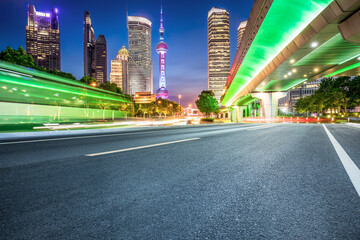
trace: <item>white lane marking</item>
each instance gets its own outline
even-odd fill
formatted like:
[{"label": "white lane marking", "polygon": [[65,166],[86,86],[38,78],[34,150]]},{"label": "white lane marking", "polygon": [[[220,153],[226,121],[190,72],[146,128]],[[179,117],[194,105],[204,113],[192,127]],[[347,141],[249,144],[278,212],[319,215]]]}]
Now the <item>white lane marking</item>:
[{"label": "white lane marking", "polygon": [[[90,135],[85,136],[71,137],[56,138],[31,140],[18,141],[12,142],[0,142],[0,146],[1,145],[18,144],[27,143],[41,142],[54,141],[68,140],[77,139],[96,138],[101,137],[122,136],[127,135],[131,135],[144,134],[151,133],[162,132],[165,130],[167,130],[167,132],[172,132],[180,130],[181,129],[171,130],[164,129],[164,130],[136,132],[125,133],[113,134]],[[240,127],[236,127],[235,130],[241,128],[249,128],[247,127],[242,126]],[[195,130],[202,129],[200,128],[187,128],[190,130],[194,129]],[[214,129],[209,131],[218,131]],[[234,129],[235,128],[231,128],[232,132]],[[226,128],[225,130],[228,129],[230,128]]]},{"label": "white lane marking", "polygon": [[326,127],[323,123],[323,125],[324,129],[327,134],[341,161],[348,175],[358,194],[360,197],[360,170],[348,155],[338,142]]},{"label": "white lane marking", "polygon": [[110,154],[123,152],[135,150],[141,149],[154,147],[166,145],[177,143],[186,142],[191,141],[198,140],[201,138],[190,138],[192,139],[187,139],[174,141],[162,143],[149,145],[142,146],[129,148],[125,149],[116,150],[104,152],[90,154],[86,154],[85,156],[92,157],[97,156]]}]

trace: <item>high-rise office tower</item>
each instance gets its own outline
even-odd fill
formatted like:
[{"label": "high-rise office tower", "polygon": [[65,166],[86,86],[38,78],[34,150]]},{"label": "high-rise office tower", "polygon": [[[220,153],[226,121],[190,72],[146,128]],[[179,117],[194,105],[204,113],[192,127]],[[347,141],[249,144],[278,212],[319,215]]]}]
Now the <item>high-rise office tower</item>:
[{"label": "high-rise office tower", "polygon": [[213,7],[208,13],[208,90],[213,91],[217,100],[220,101],[221,95],[227,80],[228,75],[230,70],[230,51],[229,28],[229,14],[226,10]]},{"label": "high-rise office tower", "polygon": [[84,13],[84,32],[83,36],[84,66],[84,76],[90,77],[94,77],[95,79],[95,60],[94,62],[95,56],[94,58],[95,52],[95,35],[90,16],[90,12],[86,11]]},{"label": "high-rise office tower", "polygon": [[237,35],[237,49],[239,49],[240,44],[243,38],[243,37],[247,23],[247,19],[246,21],[241,22],[238,28]]},{"label": "high-rise office tower", "polygon": [[160,43],[157,45],[156,50],[159,55],[159,89],[157,90],[156,97],[157,99],[161,98],[164,99],[168,99],[168,91],[166,88],[166,54],[168,50],[167,44],[164,41],[164,33],[163,20],[163,16],[162,5],[161,8],[160,28],[159,33],[160,31]]},{"label": "high-rise office tower", "polygon": [[126,49],[124,45],[118,52],[117,56],[111,61],[111,63],[110,82],[115,84],[122,89],[123,93],[128,94],[129,94],[129,82],[128,75],[129,77],[128,70],[128,61],[129,53],[127,49]]},{"label": "high-rise office tower", "polygon": [[127,19],[128,32],[129,50],[129,71],[130,87],[129,92],[132,96],[136,92],[153,92],[152,60],[151,59],[151,28],[152,24],[151,21],[143,17],[132,16],[128,16]]},{"label": "high-rise office tower", "polygon": [[103,83],[107,81],[107,47],[106,40],[104,35],[99,35],[95,43],[95,77],[99,84]]},{"label": "high-rise office tower", "polygon": [[42,66],[49,70],[54,70],[61,71],[60,46],[60,36],[58,14],[58,9],[56,8],[51,9],[51,12],[37,12],[34,5],[29,5],[28,10],[28,24],[26,27],[26,50],[27,54],[31,55],[38,66]]}]

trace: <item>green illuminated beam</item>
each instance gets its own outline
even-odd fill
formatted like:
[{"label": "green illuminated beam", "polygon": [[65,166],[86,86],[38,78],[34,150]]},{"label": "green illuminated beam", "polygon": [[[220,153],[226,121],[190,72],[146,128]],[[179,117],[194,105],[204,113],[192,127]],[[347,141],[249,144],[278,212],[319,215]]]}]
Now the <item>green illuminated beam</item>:
[{"label": "green illuminated beam", "polygon": [[272,80],[266,85],[262,88],[255,91],[287,91],[292,88],[301,83],[307,80],[308,79],[297,79],[293,80]]},{"label": "green illuminated beam", "polygon": [[323,77],[331,77],[342,73],[353,69],[359,67],[360,67],[360,62],[349,66],[336,71],[325,76]]},{"label": "green illuminated beam", "polygon": [[[122,100],[126,102],[131,102],[124,96],[126,95],[114,93],[109,91],[97,88],[92,87],[75,80],[72,80],[58,76],[43,72],[25,67],[24,67],[6,62],[0,60],[0,73],[2,68],[3,69],[10,71],[10,73],[16,74],[23,75],[26,77],[33,78],[40,78],[60,83],[64,85],[68,85],[89,90],[109,96],[111,95],[117,98],[121,98]],[[4,75],[7,72],[3,71]]]},{"label": "green illuminated beam", "polygon": [[272,4],[242,63],[221,103],[227,106],[231,105],[235,100],[235,98],[246,86],[250,82],[300,33],[317,16],[333,1],[331,0],[275,0]]},{"label": "green illuminated beam", "polygon": [[[82,89],[80,88],[76,88],[71,90],[67,89],[60,85],[60,86],[56,88],[54,87],[49,86],[45,84],[36,84],[36,82],[28,81],[24,81],[23,79],[7,76],[7,78],[3,77],[6,75],[0,75],[1,77],[0,82],[6,83],[10,83],[15,85],[31,87],[38,89],[42,89],[51,90],[55,92],[69,93],[72,94],[80,95],[84,95],[84,92],[80,90]],[[128,100],[124,100],[119,97],[119,98],[114,97],[111,95],[108,96],[104,95],[97,94],[91,93],[86,93],[87,96],[90,96],[102,99],[118,101],[131,102]]]},{"label": "green illuminated beam", "polygon": [[360,53],[360,45],[355,44],[345,41],[342,37],[340,33],[338,33],[327,41],[304,57],[296,63],[295,62],[294,66],[299,66],[322,65],[334,65],[341,64],[354,58],[355,53],[357,57]]},{"label": "green illuminated beam", "polygon": [[235,106],[245,106],[249,104],[254,101],[258,100],[257,98],[253,98],[251,94],[249,94],[241,98],[234,103]]}]

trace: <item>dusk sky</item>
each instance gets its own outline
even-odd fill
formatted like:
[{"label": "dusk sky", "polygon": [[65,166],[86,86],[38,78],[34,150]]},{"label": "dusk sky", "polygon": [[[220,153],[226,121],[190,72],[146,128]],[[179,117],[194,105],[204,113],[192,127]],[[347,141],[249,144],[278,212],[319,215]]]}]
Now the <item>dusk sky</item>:
[{"label": "dusk sky", "polygon": [[[0,14],[1,18],[0,25],[0,51],[9,46],[16,48],[20,45],[26,48],[25,29],[27,22],[27,4],[34,4],[37,11],[48,12],[54,7],[59,8],[59,17],[61,40],[61,71],[69,72],[79,79],[83,76],[83,17],[85,9],[90,11],[92,21],[96,37],[100,34],[104,34],[107,41],[108,53],[108,80],[110,72],[110,62],[116,55],[118,50],[124,45],[128,48],[128,33],[126,25],[126,7],[130,15],[143,16],[152,21],[152,53],[154,76],[154,92],[158,87],[158,57],[155,48],[159,40],[160,0],[35,0],[0,0]],[[169,49],[167,56],[167,87],[171,100],[178,101],[177,95],[182,94],[181,105],[193,104],[200,92],[207,89],[207,13],[213,6],[226,9],[230,14],[230,27],[231,59],[232,61],[236,53],[237,26],[248,17],[254,0],[235,1],[231,0],[163,0],[165,39]]]}]

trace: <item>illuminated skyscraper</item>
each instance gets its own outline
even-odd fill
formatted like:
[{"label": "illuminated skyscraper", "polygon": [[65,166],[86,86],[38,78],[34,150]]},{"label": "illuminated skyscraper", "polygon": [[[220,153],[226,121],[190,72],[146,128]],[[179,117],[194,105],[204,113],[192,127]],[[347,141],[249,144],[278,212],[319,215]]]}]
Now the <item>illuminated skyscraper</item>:
[{"label": "illuminated skyscraper", "polygon": [[167,44],[164,41],[164,37],[163,16],[162,7],[161,5],[161,9],[160,30],[160,43],[157,45],[156,50],[159,55],[159,88],[157,91],[156,98],[168,99],[168,91],[166,88],[166,54],[168,50]]},{"label": "illuminated skyscraper", "polygon": [[107,45],[106,40],[104,35],[99,35],[95,43],[95,77],[99,84],[103,83],[107,81]]},{"label": "illuminated skyscraper", "polygon": [[229,28],[229,14],[226,10],[213,7],[208,13],[208,90],[213,91],[217,100],[219,101],[227,79],[230,69],[230,51]]},{"label": "illuminated skyscraper", "polygon": [[107,47],[106,40],[104,35],[99,35],[95,42],[95,35],[90,16],[90,12],[86,11],[84,13],[84,33],[83,37],[84,65],[84,76],[91,77],[95,78],[99,84],[104,83],[107,79]]},{"label": "illuminated skyscraper", "polygon": [[123,93],[128,94],[129,94],[129,89],[128,68],[128,61],[129,53],[127,49],[126,49],[124,45],[118,52],[117,56],[111,61],[111,65],[110,82],[115,84],[122,89]]},{"label": "illuminated skyscraper", "polygon": [[26,50],[27,54],[31,55],[38,66],[42,66],[49,70],[54,70],[61,71],[60,46],[60,37],[58,15],[58,8],[51,9],[51,12],[37,12],[34,5],[29,5],[28,10],[28,24],[26,27]]},{"label": "illuminated skyscraper", "polygon": [[84,66],[84,76],[90,77],[94,77],[95,79],[95,63],[94,59],[95,51],[95,35],[90,16],[90,12],[86,11],[84,13],[84,32],[83,36]]},{"label": "illuminated skyscraper", "polygon": [[151,48],[151,28],[152,24],[151,21],[143,17],[129,16],[127,18],[129,49],[129,71],[130,87],[129,92],[132,96],[136,92],[153,92],[153,76],[152,71]]},{"label": "illuminated skyscraper", "polygon": [[241,22],[238,28],[237,37],[237,49],[239,49],[240,44],[243,38],[244,32],[247,24],[247,20],[242,22]]}]

